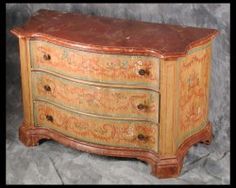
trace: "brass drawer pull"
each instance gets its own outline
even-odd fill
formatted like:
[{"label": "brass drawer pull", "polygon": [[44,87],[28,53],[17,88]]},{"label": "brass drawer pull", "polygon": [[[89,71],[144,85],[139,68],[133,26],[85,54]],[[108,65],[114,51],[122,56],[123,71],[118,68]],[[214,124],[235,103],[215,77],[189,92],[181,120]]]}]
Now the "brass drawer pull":
[{"label": "brass drawer pull", "polygon": [[46,119],[51,122],[53,122],[53,116],[49,115],[46,115]]},{"label": "brass drawer pull", "polygon": [[138,71],[139,75],[143,75],[142,76],[146,74],[147,72],[143,69],[141,69]]},{"label": "brass drawer pull", "polygon": [[51,89],[49,85],[44,85],[44,89],[47,91],[51,91]]},{"label": "brass drawer pull", "polygon": [[139,104],[138,106],[137,104],[137,108],[140,110],[145,110],[143,109],[147,108],[147,106],[143,104]]},{"label": "brass drawer pull", "polygon": [[52,57],[48,54],[44,54],[43,56],[44,60],[50,60],[51,58]]},{"label": "brass drawer pull", "polygon": [[143,135],[144,134],[140,134],[139,133],[138,138],[140,141],[144,141],[148,139],[148,137]]}]

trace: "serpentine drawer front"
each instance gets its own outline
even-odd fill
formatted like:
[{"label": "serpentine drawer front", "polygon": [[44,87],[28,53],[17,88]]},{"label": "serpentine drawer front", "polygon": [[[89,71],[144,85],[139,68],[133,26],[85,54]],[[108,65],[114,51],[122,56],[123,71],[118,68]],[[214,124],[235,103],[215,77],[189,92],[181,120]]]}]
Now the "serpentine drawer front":
[{"label": "serpentine drawer front", "polygon": [[[148,149],[157,152],[157,125],[153,123],[148,122],[134,121],[129,121],[105,119],[98,118],[80,114],[78,113],[69,111],[58,107],[54,105],[50,105],[46,103],[42,102],[34,102],[34,108],[35,120],[36,126],[40,126],[56,130],[61,133],[76,139],[98,144],[116,146],[120,146],[134,148],[134,147],[139,148]],[[96,124],[93,123],[96,122]]]},{"label": "serpentine drawer front", "polygon": [[87,52],[72,49],[52,44],[48,42],[34,40],[30,42],[31,57],[32,67],[36,69],[43,69],[55,72],[83,80],[106,83],[117,84],[133,85],[137,86],[154,88],[158,88],[159,82],[159,60],[158,58],[143,56],[119,55],[103,54]]},{"label": "serpentine drawer front", "polygon": [[216,29],[211,29],[143,22],[87,15],[76,13],[69,13],[46,10],[39,10],[26,24],[11,30],[19,39],[24,120],[19,130],[19,139],[27,146],[37,146],[41,139],[51,139],[67,146],[87,152],[103,155],[134,158],[146,161],[152,167],[152,174],[160,178],[176,177],[180,175],[184,157],[190,147],[199,142],[210,144],[212,137],[212,126],[208,119],[209,90],[210,86],[212,50],[212,41],[218,33]]},{"label": "serpentine drawer front", "polygon": [[122,118],[130,118],[142,120],[152,121],[158,123],[159,94],[156,92],[148,90],[128,89],[122,89],[107,87],[101,87],[90,85],[80,83],[61,78],[53,75],[41,72],[32,72],[32,82],[33,98],[38,99],[42,99],[60,104],[61,105],[69,107],[82,112],[89,113],[106,116],[110,116]]}]

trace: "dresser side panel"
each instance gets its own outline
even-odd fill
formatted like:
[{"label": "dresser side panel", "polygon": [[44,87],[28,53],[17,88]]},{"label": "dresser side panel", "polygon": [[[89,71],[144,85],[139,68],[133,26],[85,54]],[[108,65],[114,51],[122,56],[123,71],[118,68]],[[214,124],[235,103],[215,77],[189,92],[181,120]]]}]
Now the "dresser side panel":
[{"label": "dresser side panel", "polygon": [[179,59],[177,62],[178,67],[177,67],[179,79],[179,86],[177,90],[177,96],[178,100],[177,109],[177,118],[178,126],[176,142],[176,147],[179,147],[186,139],[195,134],[204,128],[208,124],[209,87],[211,67],[211,42],[195,48],[188,52],[188,55],[184,58]]},{"label": "dresser side panel", "polygon": [[31,69],[30,64],[29,40],[26,38],[19,38],[20,55],[21,73],[21,79],[22,97],[23,105],[24,119],[24,123],[27,125],[32,125],[33,123],[33,119],[32,100],[31,81]]}]

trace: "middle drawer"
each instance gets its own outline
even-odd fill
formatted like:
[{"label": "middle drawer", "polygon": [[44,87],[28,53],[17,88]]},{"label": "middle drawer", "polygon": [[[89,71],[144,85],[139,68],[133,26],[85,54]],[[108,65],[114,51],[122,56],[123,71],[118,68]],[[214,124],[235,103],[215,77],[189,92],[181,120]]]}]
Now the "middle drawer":
[{"label": "middle drawer", "polygon": [[136,89],[120,88],[108,87],[93,85],[89,85],[72,80],[63,78],[52,74],[39,71],[32,71],[32,82],[33,96],[34,100],[41,99],[74,109],[83,112],[91,114],[121,118],[128,119],[137,119],[155,122],[158,123],[159,119],[159,94],[154,91],[142,89]]}]

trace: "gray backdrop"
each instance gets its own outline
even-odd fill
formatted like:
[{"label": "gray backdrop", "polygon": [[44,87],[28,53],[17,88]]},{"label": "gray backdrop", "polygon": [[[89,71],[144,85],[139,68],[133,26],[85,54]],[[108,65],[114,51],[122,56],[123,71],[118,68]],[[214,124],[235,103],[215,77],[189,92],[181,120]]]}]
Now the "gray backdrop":
[{"label": "gray backdrop", "polygon": [[[229,162],[230,156],[229,146],[230,144],[230,100],[229,96],[230,86],[230,46],[229,42],[230,38],[230,4],[7,4],[6,9],[6,45],[7,49],[6,60],[6,94],[7,98],[6,109],[7,113],[6,142],[6,180],[7,184],[98,184],[206,184],[228,184],[230,180],[229,174],[230,170]],[[211,82],[210,109],[209,119],[214,123],[214,139],[212,144],[208,146],[201,144],[192,147],[185,158],[183,170],[180,177],[176,178],[161,180],[150,175],[151,168],[142,161],[133,159],[117,158],[94,155],[68,148],[52,141],[48,141],[37,147],[33,148],[26,148],[18,141],[18,129],[22,120],[22,109],[20,83],[20,69],[17,38],[10,34],[9,30],[15,26],[23,24],[35,11],[43,8],[64,11],[70,11],[120,18],[161,23],[182,24],[192,26],[214,28],[219,30],[220,34],[214,42],[213,49],[213,56]]]}]

